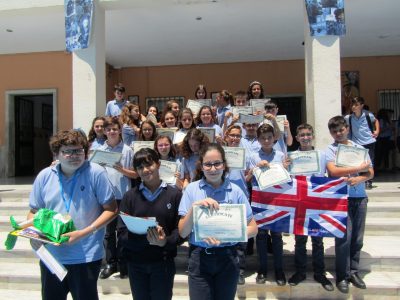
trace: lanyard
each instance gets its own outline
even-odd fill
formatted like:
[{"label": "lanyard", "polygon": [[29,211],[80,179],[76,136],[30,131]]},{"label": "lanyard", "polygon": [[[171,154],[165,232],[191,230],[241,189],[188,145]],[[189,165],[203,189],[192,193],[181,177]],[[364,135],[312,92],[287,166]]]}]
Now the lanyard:
[{"label": "lanyard", "polygon": [[72,182],[71,186],[72,192],[71,196],[68,200],[65,198],[63,185],[61,179],[62,175],[60,172],[58,177],[59,179],[59,183],[61,196],[63,200],[67,212],[68,214],[70,210],[70,206],[74,195],[76,182],[77,182],[77,179],[80,174],[79,170],[78,172],[75,173],[72,178]]}]

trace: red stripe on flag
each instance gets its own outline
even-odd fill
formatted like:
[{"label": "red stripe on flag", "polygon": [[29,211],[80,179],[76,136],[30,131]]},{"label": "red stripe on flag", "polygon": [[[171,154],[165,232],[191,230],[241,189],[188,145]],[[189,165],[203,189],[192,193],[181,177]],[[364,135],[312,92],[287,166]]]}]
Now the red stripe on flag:
[{"label": "red stripe on flag", "polygon": [[287,211],[280,211],[280,212],[275,214],[272,216],[261,219],[256,221],[257,224],[259,224],[271,221],[272,220],[276,219],[288,213]]},{"label": "red stripe on flag", "polygon": [[315,192],[322,192],[326,190],[343,182],[343,179],[341,179],[339,180],[333,181],[328,184],[322,186],[312,191]]},{"label": "red stripe on flag", "polygon": [[346,227],[345,227],[341,224],[330,218],[323,214],[322,214],[319,216],[328,222],[336,227],[343,232],[346,232]]}]

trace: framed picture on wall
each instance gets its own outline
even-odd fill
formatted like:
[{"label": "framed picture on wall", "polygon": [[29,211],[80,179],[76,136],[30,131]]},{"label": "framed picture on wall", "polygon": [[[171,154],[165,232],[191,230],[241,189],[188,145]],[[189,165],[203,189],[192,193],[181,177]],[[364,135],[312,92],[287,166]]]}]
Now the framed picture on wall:
[{"label": "framed picture on wall", "polygon": [[137,95],[129,95],[128,97],[128,101],[133,104],[139,104],[139,96]]},{"label": "framed picture on wall", "polygon": [[177,101],[181,110],[184,106],[184,104],[185,98],[182,96],[173,96],[169,97],[147,97],[145,98],[146,108],[146,112],[150,106],[156,106],[159,112],[161,113],[168,101],[173,100]]}]

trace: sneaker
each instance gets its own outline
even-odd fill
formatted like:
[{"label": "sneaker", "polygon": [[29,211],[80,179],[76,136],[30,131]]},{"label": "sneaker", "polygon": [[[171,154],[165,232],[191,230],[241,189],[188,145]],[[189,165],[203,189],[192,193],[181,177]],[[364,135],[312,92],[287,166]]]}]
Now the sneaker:
[{"label": "sneaker", "polygon": [[103,270],[101,271],[100,275],[100,279],[104,279],[108,278],[112,275],[118,271],[117,264],[107,264]]},{"label": "sneaker", "polygon": [[296,272],[296,273],[292,275],[288,281],[289,285],[294,286],[298,285],[298,284],[306,279],[306,274],[298,272]]},{"label": "sneaker", "polygon": [[267,278],[267,274],[259,273],[258,272],[256,279],[256,283],[259,284],[263,284],[265,283]]}]

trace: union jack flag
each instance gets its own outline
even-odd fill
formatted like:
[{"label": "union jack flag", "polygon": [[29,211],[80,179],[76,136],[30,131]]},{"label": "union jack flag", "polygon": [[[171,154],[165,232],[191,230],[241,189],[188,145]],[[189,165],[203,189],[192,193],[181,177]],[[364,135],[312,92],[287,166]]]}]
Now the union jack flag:
[{"label": "union jack flag", "polygon": [[283,232],[292,233],[298,235],[304,235],[324,237],[342,237],[346,234],[347,214],[347,183],[342,179],[311,176],[294,176],[292,182],[271,187],[264,190],[260,190],[257,183],[253,184],[252,199],[252,208],[254,216],[259,228],[271,230],[277,232]]}]

